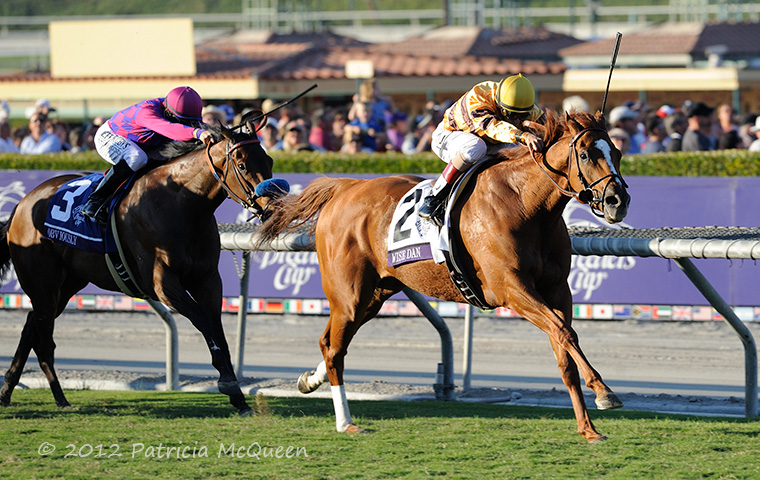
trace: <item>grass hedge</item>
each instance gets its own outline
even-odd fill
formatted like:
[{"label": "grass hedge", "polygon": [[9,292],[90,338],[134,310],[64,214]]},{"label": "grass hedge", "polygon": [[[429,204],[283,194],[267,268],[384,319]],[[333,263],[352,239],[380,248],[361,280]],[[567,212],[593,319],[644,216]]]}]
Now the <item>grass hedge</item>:
[{"label": "grass hedge", "polygon": [[[443,162],[431,153],[408,155],[394,153],[354,154],[299,152],[295,153],[273,152],[271,156],[275,159],[275,173],[376,173],[381,174],[404,173],[441,173]],[[710,152],[679,152],[675,153],[625,156],[621,166],[622,173],[627,176],[760,176],[760,152],[749,152],[745,150],[722,150]],[[102,171],[108,166],[95,151],[72,154],[66,153],[39,155],[0,154],[0,170],[24,170],[29,169],[58,170]]]}]

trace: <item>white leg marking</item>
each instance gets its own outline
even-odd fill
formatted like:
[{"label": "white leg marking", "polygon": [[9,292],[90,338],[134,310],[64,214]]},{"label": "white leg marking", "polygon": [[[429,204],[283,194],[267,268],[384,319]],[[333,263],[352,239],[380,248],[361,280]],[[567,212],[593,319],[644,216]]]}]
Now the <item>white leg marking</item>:
[{"label": "white leg marking", "polygon": [[347,401],[344,385],[340,385],[336,386],[331,386],[331,390],[336,418],[336,430],[341,433],[346,431],[347,429],[353,422],[351,418]]},{"label": "white leg marking", "polygon": [[309,376],[307,380],[308,387],[313,391],[324,383],[328,381],[327,371],[325,362],[323,360],[317,367],[314,374]]}]

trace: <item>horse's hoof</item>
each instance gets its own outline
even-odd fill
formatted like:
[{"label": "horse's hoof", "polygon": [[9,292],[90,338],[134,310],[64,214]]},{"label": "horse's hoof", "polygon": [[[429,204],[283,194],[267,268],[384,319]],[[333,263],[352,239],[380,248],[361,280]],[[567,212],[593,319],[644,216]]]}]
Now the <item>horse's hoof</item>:
[{"label": "horse's hoof", "polygon": [[239,411],[239,415],[242,417],[250,417],[254,415],[254,413],[252,409],[251,408],[247,408]]},{"label": "horse's hoof", "polygon": [[363,434],[368,432],[364,429],[354,424],[350,424],[347,428],[344,433],[355,434]]},{"label": "horse's hoof", "polygon": [[593,444],[601,443],[606,441],[609,439],[605,436],[600,436],[600,437],[588,440],[588,443]]},{"label": "horse's hoof", "polygon": [[0,407],[9,407],[10,405],[10,401],[0,401]]},{"label": "horse's hoof", "polygon": [[622,402],[615,393],[611,392],[606,395],[602,397],[597,397],[595,400],[596,405],[599,410],[607,410],[621,408],[624,406]]},{"label": "horse's hoof", "polygon": [[319,385],[317,387],[313,388],[309,386],[308,378],[316,373],[315,369],[303,373],[299,378],[297,385],[298,391],[304,394],[308,394],[311,393],[317,389]]},{"label": "horse's hoof", "polygon": [[57,407],[61,410],[72,411],[76,411],[81,410],[79,409],[81,408],[72,406],[69,404],[65,404],[67,405],[60,405]]}]

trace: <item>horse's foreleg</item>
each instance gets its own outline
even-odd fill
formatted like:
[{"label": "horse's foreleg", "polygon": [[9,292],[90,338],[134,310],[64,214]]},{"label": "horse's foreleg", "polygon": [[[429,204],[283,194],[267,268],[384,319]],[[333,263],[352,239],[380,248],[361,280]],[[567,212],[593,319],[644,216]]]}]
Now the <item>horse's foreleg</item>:
[{"label": "horse's foreleg", "polygon": [[252,412],[239,386],[232,363],[228,345],[224,333],[221,321],[221,280],[218,274],[207,276],[202,283],[186,290],[174,275],[163,268],[158,276],[162,281],[153,286],[160,301],[172,307],[188,319],[203,336],[209,350],[214,368],[219,372],[218,388],[221,393],[229,396],[230,402],[238,411],[240,415],[249,416]]},{"label": "horse's foreleg", "polygon": [[551,338],[551,344],[558,362],[558,366],[563,382],[566,386],[570,396],[577,422],[578,428],[578,433],[582,435],[588,442],[595,442],[608,439],[597,432],[589,416],[585,401],[581,389],[580,378],[576,364],[566,350],[560,346]]},{"label": "horse's foreleg", "polygon": [[321,361],[315,370],[303,373],[299,378],[297,386],[299,391],[304,394],[310,393],[318,389],[323,384],[329,380],[325,361]]}]

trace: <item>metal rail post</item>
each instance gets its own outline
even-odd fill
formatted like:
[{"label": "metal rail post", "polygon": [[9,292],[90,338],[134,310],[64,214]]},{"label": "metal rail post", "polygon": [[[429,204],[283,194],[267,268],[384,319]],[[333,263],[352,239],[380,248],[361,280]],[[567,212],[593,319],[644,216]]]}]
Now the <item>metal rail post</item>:
[{"label": "metal rail post", "polygon": [[462,387],[465,392],[469,390],[471,386],[471,375],[472,353],[472,348],[473,324],[475,308],[473,305],[468,305],[465,313],[464,322],[464,334],[463,357]]},{"label": "metal rail post", "polygon": [[427,300],[418,292],[407,287],[403,287],[403,291],[406,295],[418,308],[433,325],[439,333],[441,340],[442,361],[439,365],[439,369],[442,377],[434,386],[436,393],[436,398],[440,400],[452,400],[455,386],[453,376],[453,344],[450,332],[445,322],[436,311],[432,308]]},{"label": "metal rail post", "polygon": [[697,268],[689,258],[673,258],[675,262],[710,303],[734,329],[743,343],[745,352],[745,417],[758,417],[758,396],[757,351],[755,342],[751,333],[731,308]]},{"label": "metal rail post", "polygon": [[179,390],[179,384],[178,349],[178,335],[176,323],[169,309],[162,303],[156,300],[147,299],[147,301],[154,311],[164,322],[166,333],[166,382],[168,390]]},{"label": "metal rail post", "polygon": [[247,316],[248,289],[250,266],[250,252],[243,252],[243,271],[240,280],[239,309],[237,319],[237,344],[236,349],[235,372],[236,378],[240,381],[243,377],[245,340]]}]

